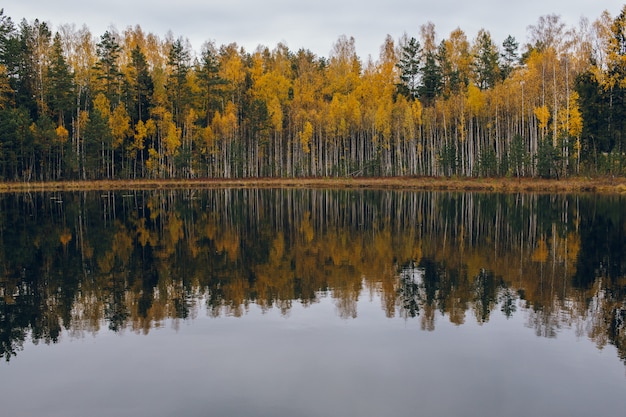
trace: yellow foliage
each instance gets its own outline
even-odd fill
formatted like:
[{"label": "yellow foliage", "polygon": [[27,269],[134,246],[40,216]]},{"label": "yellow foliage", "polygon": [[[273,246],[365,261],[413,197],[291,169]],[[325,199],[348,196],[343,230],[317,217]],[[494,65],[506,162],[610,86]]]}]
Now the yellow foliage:
[{"label": "yellow foliage", "polygon": [[347,121],[349,120],[353,128],[360,128],[361,116],[362,116],[361,111],[361,104],[358,98],[353,94],[348,97],[346,104]]},{"label": "yellow foliage", "polygon": [[545,263],[547,261],[549,253],[547,245],[544,239],[541,239],[537,244],[537,246],[531,257],[532,261]]},{"label": "yellow foliage", "polygon": [[308,121],[306,121],[303,128],[302,132],[300,132],[300,140],[303,150],[306,154],[310,153],[310,142],[313,135],[313,128],[312,124]]},{"label": "yellow foliage", "polygon": [[131,148],[134,155],[136,150],[143,149],[144,144],[144,140],[147,136],[147,129],[146,125],[141,120],[137,122],[135,127],[134,140]]},{"label": "yellow foliage", "polygon": [[66,247],[68,243],[72,240],[72,233],[66,227],[60,236],[60,243],[64,246],[62,247]]},{"label": "yellow foliage", "polygon": [[471,71],[472,56],[470,53],[470,44],[465,33],[459,28],[457,28],[451,32],[448,39],[444,41],[450,64],[453,70],[458,73],[460,79],[469,78]]},{"label": "yellow foliage", "polygon": [[307,244],[312,242],[314,238],[315,233],[313,227],[311,223],[311,218],[310,212],[307,211],[304,215],[300,228],[300,232],[304,235],[304,239]]},{"label": "yellow foliage", "polygon": [[583,120],[578,105],[578,95],[575,91],[571,93],[570,101],[567,104],[567,108],[563,108],[559,110],[557,115],[559,131],[567,133],[570,137],[578,137],[581,135],[583,126]]},{"label": "yellow foliage", "polygon": [[[604,10],[600,17],[593,24],[593,29],[597,37],[597,41],[601,46],[599,47],[603,50],[608,50],[613,36],[612,30],[613,20],[608,10]],[[606,61],[602,61],[595,65],[591,66],[591,70],[599,84],[607,90],[614,86],[614,82],[605,70],[607,63]],[[608,56],[602,57],[607,61]]]},{"label": "yellow foliage", "polygon": [[61,144],[66,143],[69,138],[69,133],[67,129],[66,128],[62,126],[58,126],[56,130],[57,141],[58,140]]},{"label": "yellow foliage", "polygon": [[215,137],[213,130],[210,125],[201,130],[201,135],[205,149],[204,148],[204,152],[206,152],[213,146]]},{"label": "yellow foliage", "polygon": [[123,265],[127,265],[131,255],[133,242],[131,237],[125,227],[116,222],[116,225],[119,229],[113,237],[111,249],[105,252],[101,257],[97,259],[97,263],[102,273],[108,273],[112,271],[116,264],[116,261]]},{"label": "yellow foliage", "polygon": [[347,38],[344,34],[338,40],[333,49],[329,62],[327,71],[328,83],[326,93],[332,96],[336,94],[346,95],[353,91],[359,84],[361,65],[356,54],[354,38]]},{"label": "yellow foliage", "polygon": [[164,139],[165,149],[167,155],[174,155],[180,146],[181,144],[181,132],[180,128],[177,128],[175,123],[172,121],[167,122],[167,133]]},{"label": "yellow foliage", "polygon": [[11,101],[11,97],[13,90],[10,85],[6,66],[0,64],[0,110],[6,108],[7,104]]},{"label": "yellow foliage", "polygon": [[183,227],[183,223],[181,219],[175,214],[171,214],[168,216],[167,229],[168,233],[169,241],[172,247],[180,240],[184,237]]},{"label": "yellow foliage", "polygon": [[232,230],[228,230],[218,237],[215,242],[216,248],[219,252],[226,252],[228,256],[229,260],[233,261],[237,259],[239,255],[240,243],[240,239],[239,234]]},{"label": "yellow foliage", "polygon": [[146,225],[145,218],[142,218],[138,221],[136,229],[137,239],[141,246],[144,247],[149,243],[150,239],[150,232],[146,227]]},{"label": "yellow foliage", "polygon": [[372,245],[371,245],[375,255],[372,259],[376,259],[384,264],[388,263],[391,264],[393,259],[392,246],[392,236],[390,231],[386,230],[376,234],[372,240]]},{"label": "yellow foliage", "polygon": [[110,103],[106,96],[102,93],[99,93],[95,98],[93,103],[94,105],[94,109],[100,113],[103,118],[108,119],[111,114],[110,107]]},{"label": "yellow foliage", "polygon": [[577,260],[580,249],[581,242],[580,241],[580,235],[572,232],[567,234],[567,258],[574,266]]},{"label": "yellow foliage", "polygon": [[113,251],[106,251],[102,256],[97,259],[97,264],[99,269],[101,273],[106,274],[110,273],[113,269],[115,264],[115,257]]},{"label": "yellow foliage", "polygon": [[548,125],[548,124],[550,117],[550,112],[547,106],[535,107],[533,111],[539,122],[539,128],[541,129],[545,129]]},{"label": "yellow foliage", "polygon": [[278,233],[272,244],[272,247],[270,251],[270,256],[269,260],[271,264],[276,265],[280,264],[280,262],[284,255],[285,251],[285,241],[283,233]]},{"label": "yellow foliage", "polygon": [[331,135],[337,135],[342,136],[345,132],[341,132],[340,125],[343,119],[342,114],[342,104],[339,95],[335,95],[332,100],[328,108],[328,123],[326,124],[326,128]]},{"label": "yellow foliage", "polygon": [[350,133],[350,129],[359,129],[361,122],[361,110],[359,100],[354,96],[345,96],[336,94],[328,107],[326,130],[331,136],[340,137],[345,137]]},{"label": "yellow foliage", "polygon": [[291,87],[291,82],[283,76],[274,72],[270,72],[262,75],[255,84],[254,89],[254,93],[256,97],[267,102],[270,101],[276,97],[281,105],[287,101],[289,94],[289,90]]},{"label": "yellow foliage", "polygon": [[214,134],[220,139],[233,138],[236,132],[238,125],[235,106],[230,100],[227,104],[223,116],[219,111],[215,112],[212,122],[212,129]]},{"label": "yellow foliage", "polygon": [[148,120],[145,124],[147,136],[150,137],[155,135],[156,133],[156,124],[154,120],[152,119],[148,119]]},{"label": "yellow foliage", "polygon": [[416,243],[413,249],[412,258],[412,259],[415,264],[419,264],[423,256],[421,243]]},{"label": "yellow foliage", "polygon": [[211,220],[207,221],[205,225],[204,232],[205,237],[206,237],[211,240],[214,240],[218,230],[218,227],[215,221],[211,219]]},{"label": "yellow foliage", "polygon": [[557,114],[558,126],[558,127],[559,132],[568,132],[569,119],[568,114],[569,114],[568,109],[564,108],[560,108]]},{"label": "yellow foliage", "polygon": [[122,225],[118,223],[119,231],[115,233],[112,244],[112,249],[117,259],[124,263],[122,264],[127,264],[129,259],[132,252],[133,241],[130,235],[124,226],[120,226]]},{"label": "yellow foliage", "polygon": [[464,142],[466,140],[467,136],[466,126],[465,119],[465,115],[462,113],[460,117],[459,123],[457,128],[460,134],[459,137],[460,142]]},{"label": "yellow foliage", "polygon": [[222,117],[220,112],[216,111],[213,116],[213,118],[211,122],[212,130],[216,136],[225,136],[225,133],[222,124]]},{"label": "yellow foliage", "polygon": [[251,79],[256,83],[262,76],[264,71],[263,58],[262,53],[258,51],[253,54],[252,59],[252,64],[249,71]]},{"label": "yellow foliage", "polygon": [[81,110],[79,114],[79,128],[81,129],[85,129],[89,121],[89,114],[87,111]]},{"label": "yellow foliage", "polygon": [[391,103],[386,103],[383,105],[379,105],[375,115],[375,127],[378,132],[382,134],[383,140],[388,141],[391,136]]},{"label": "yellow foliage", "polygon": [[283,114],[281,106],[279,101],[277,97],[272,97],[268,103],[268,109],[273,128],[278,132],[282,131],[283,118]]},{"label": "yellow foliage", "polygon": [[396,101],[394,113],[396,112],[403,131],[403,134],[406,139],[417,137],[417,128],[421,123],[421,118],[422,108],[421,103],[417,100],[410,103],[402,96],[399,96]]},{"label": "yellow foliage", "polygon": [[130,121],[130,117],[127,112],[123,104],[119,104],[114,110],[109,119],[109,126],[114,139],[113,146],[114,148],[118,148],[123,142],[127,135],[131,134]]},{"label": "yellow foliage", "polygon": [[478,276],[480,272],[485,266],[485,260],[478,251],[473,251],[466,255],[465,256],[467,272],[468,276],[473,277]]},{"label": "yellow foliage", "polygon": [[189,125],[189,126],[193,125],[198,117],[198,115],[196,111],[192,108],[189,108],[185,116],[185,124]]},{"label": "yellow foliage", "polygon": [[414,123],[418,126],[422,124],[422,116],[423,108],[420,101],[418,100],[414,100],[411,106],[412,114]]},{"label": "yellow foliage", "polygon": [[94,249],[90,244],[88,240],[86,240],[82,245],[83,254],[86,260],[87,259],[92,259],[94,254]]},{"label": "yellow foliage", "polygon": [[575,91],[571,93],[571,97],[570,100],[574,103],[570,106],[569,121],[569,134],[573,137],[578,137],[581,135],[583,128],[583,120],[582,115],[579,109],[578,102],[579,96]]},{"label": "yellow foliage", "polygon": [[160,163],[160,158],[159,154],[154,148],[150,148],[148,151],[148,158],[145,164],[148,171],[154,174],[159,171]]},{"label": "yellow foliage", "polygon": [[230,137],[231,136],[234,135],[237,130],[238,126],[237,113],[237,109],[235,105],[231,100],[226,105],[226,106],[222,120],[222,125],[225,133],[226,131]]},{"label": "yellow foliage", "polygon": [[147,136],[147,128],[143,121],[139,120],[136,125],[135,128],[135,138],[138,144],[139,143],[143,143],[143,141]]},{"label": "yellow foliage", "polygon": [[470,83],[467,90],[467,104],[473,116],[478,116],[485,105],[486,100],[483,92],[475,85]]},{"label": "yellow foliage", "polygon": [[220,74],[222,78],[231,82],[232,84],[237,85],[243,82],[245,78],[244,66],[240,55],[237,51],[235,47],[229,47],[227,51],[227,56],[225,56],[220,66]]}]

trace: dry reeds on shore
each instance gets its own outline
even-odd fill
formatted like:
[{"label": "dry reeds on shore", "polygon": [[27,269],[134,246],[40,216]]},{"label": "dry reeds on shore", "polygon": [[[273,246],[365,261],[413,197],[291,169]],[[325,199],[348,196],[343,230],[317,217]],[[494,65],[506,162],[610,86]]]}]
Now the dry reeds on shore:
[{"label": "dry reeds on shore", "polygon": [[626,178],[601,177],[597,178],[540,179],[532,178],[447,178],[425,177],[334,177],[332,178],[256,178],[234,179],[199,179],[109,180],[42,182],[8,182],[0,183],[0,192],[64,191],[115,190],[142,189],[183,189],[194,188],[201,189],[224,188],[329,188],[344,189],[357,188],[380,189],[417,190],[476,191],[495,192],[534,192],[567,193],[589,192],[604,193],[626,193]]}]

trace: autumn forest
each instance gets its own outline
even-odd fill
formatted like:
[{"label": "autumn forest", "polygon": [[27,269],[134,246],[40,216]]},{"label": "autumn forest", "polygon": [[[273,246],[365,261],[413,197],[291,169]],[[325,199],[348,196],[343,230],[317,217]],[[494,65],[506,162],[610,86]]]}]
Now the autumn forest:
[{"label": "autumn forest", "polygon": [[626,70],[626,6],[616,18],[606,12],[592,21],[582,18],[577,27],[568,28],[557,15],[543,16],[528,27],[528,41],[522,44],[512,36],[496,41],[485,28],[470,40],[460,27],[441,41],[432,22],[418,26],[418,33],[383,40],[378,59],[363,61],[355,54],[355,38],[340,36],[328,57],[320,57],[307,50],[290,51],[284,44],[247,51],[235,44],[219,45],[207,41],[198,54],[183,37],[146,33],[138,26],[93,35],[88,28],[65,24],[53,32],[49,23],[37,20],[16,22],[0,13],[0,179],[6,181],[35,181],[92,179],[383,176],[498,176],[559,178],[576,175],[621,175],[625,174]]}]

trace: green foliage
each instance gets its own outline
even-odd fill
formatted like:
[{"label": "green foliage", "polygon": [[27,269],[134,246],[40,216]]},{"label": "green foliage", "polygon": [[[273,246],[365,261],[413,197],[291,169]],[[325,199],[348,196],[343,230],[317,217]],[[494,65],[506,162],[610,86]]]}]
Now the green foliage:
[{"label": "green foliage", "polygon": [[400,82],[398,85],[398,92],[410,99],[416,99],[418,96],[420,82],[421,60],[421,53],[422,53],[419,41],[412,37],[408,41],[405,45],[402,46],[401,55],[397,64],[396,64],[400,72],[399,76]]},{"label": "green foliage", "polygon": [[121,73],[118,66],[118,60],[121,52],[121,48],[115,35],[108,31],[101,36],[100,41],[97,45],[97,54],[99,59],[95,66],[96,74],[96,79],[100,82],[100,87],[95,91],[104,93],[110,103],[118,102],[119,92],[118,88],[121,78]]},{"label": "green foliage", "polygon": [[74,97],[74,88],[72,74],[69,66],[66,61],[62,48],[60,35],[57,33],[54,38],[51,53],[51,61],[48,70],[48,75],[50,87],[47,92],[51,115],[57,122],[61,126],[68,124],[68,118],[73,112],[75,106]]},{"label": "green foliage", "polygon": [[190,57],[190,53],[183,44],[182,38],[179,38],[173,42],[169,50],[168,59],[168,64],[171,71],[168,84],[168,91],[171,103],[173,104],[173,112],[178,124],[181,124],[185,108],[191,99],[187,84],[187,77],[190,67],[189,63]]},{"label": "green foliage", "polygon": [[442,41],[439,46],[437,54],[437,60],[438,60],[442,75],[442,94],[445,99],[449,99],[454,94],[458,94],[466,89],[469,82],[467,78],[467,74],[462,74],[461,70],[458,66],[458,63],[452,62],[448,48],[446,45],[446,41]]},{"label": "green foliage", "polygon": [[518,177],[524,176],[528,174],[530,167],[530,155],[528,151],[526,142],[521,135],[515,135],[512,140],[509,158],[509,162],[512,174]]},{"label": "green foliage", "polygon": [[513,36],[509,35],[504,41],[502,47],[503,47],[503,51],[500,56],[500,67],[502,78],[504,79],[508,78],[516,67],[519,62],[518,50],[519,44]]},{"label": "green foliage", "polygon": [[545,178],[558,178],[559,174],[559,167],[560,155],[558,149],[553,145],[551,137],[547,137],[540,141],[536,159],[536,167],[539,176]]},{"label": "green foliage", "polygon": [[[532,30],[532,44],[525,49],[525,66],[519,65],[518,42],[509,35],[499,51],[487,30],[481,30],[471,46],[460,27],[438,43],[433,24],[422,25],[420,41],[405,35],[398,46],[388,36],[378,61],[360,62],[353,38],[340,37],[328,60],[304,49],[294,53],[281,43],[273,50],[262,46],[250,54],[235,43],[219,46],[206,42],[197,58],[185,38],[159,40],[158,36],[144,34],[138,26],[120,33],[111,30],[94,39],[86,28],[73,32],[67,28],[53,35],[47,24],[37,20],[16,25],[0,11],[0,162],[3,179],[44,179],[141,177],[146,172],[175,178],[256,176],[377,175],[559,176],[574,173],[623,173],[626,123],[626,8],[613,20],[603,14],[602,50],[590,51],[582,33],[569,48],[560,48],[565,34],[557,16],[544,17]],[[539,140],[549,133],[559,139],[558,150]],[[589,63],[585,53],[602,60]]]},{"label": "green foliage", "polygon": [[146,57],[138,45],[131,51],[131,60],[130,65],[131,69],[130,79],[127,87],[130,105],[129,106],[131,119],[135,123],[139,121],[146,122],[149,116],[149,112],[151,105],[152,96],[154,91],[154,84],[150,74]]},{"label": "green foliage", "polygon": [[107,177],[104,166],[106,161],[103,157],[105,149],[109,147],[112,140],[111,130],[109,129],[108,119],[103,116],[100,111],[96,110],[91,113],[84,134],[84,151],[82,165],[82,170],[87,173],[89,178],[100,179]]},{"label": "green foliage", "polygon": [[442,72],[435,53],[429,51],[425,56],[423,65],[421,69],[422,73],[421,81],[417,89],[419,97],[423,101],[425,105],[432,105],[434,100],[441,94],[442,88]]},{"label": "green foliage", "polygon": [[498,63],[499,59],[499,54],[497,48],[493,43],[489,32],[481,30],[478,35],[477,41],[475,46],[474,55],[474,59],[472,64],[474,71],[476,85],[482,90],[486,90],[492,88],[500,78],[500,71]]},{"label": "green foliage", "polygon": [[626,174],[626,166],[624,162],[625,156],[623,152],[613,151],[612,152],[604,153],[597,155],[594,166],[593,173],[603,175],[619,176]]},{"label": "green foliage", "polygon": [[441,163],[441,168],[445,176],[449,176],[456,175],[459,164],[456,147],[451,143],[447,143],[443,145],[439,155],[440,165]]},{"label": "green foliage", "polygon": [[34,151],[32,135],[29,127],[32,122],[26,109],[9,109],[0,112],[0,177],[5,180],[17,178],[29,180],[36,167],[32,163],[32,159],[28,156],[32,156]]},{"label": "green foliage", "polygon": [[223,98],[222,92],[220,88],[226,85],[227,81],[220,76],[220,64],[217,52],[212,44],[206,44],[203,48],[201,56],[201,60],[197,71],[198,73],[199,85],[202,91],[202,108],[205,114],[205,127],[210,125],[210,122],[215,113],[210,110],[220,108]]},{"label": "green foliage", "polygon": [[497,157],[495,151],[492,147],[488,146],[482,148],[479,155],[477,167],[478,175],[482,177],[492,177],[498,175],[498,162]]},{"label": "green foliage", "polygon": [[626,149],[626,68],[626,6],[612,22],[606,55],[606,62],[604,67],[594,66],[576,77],[575,87],[580,97],[579,102],[580,111],[583,119],[582,146],[583,165],[593,172],[601,173],[621,171],[623,153]]}]

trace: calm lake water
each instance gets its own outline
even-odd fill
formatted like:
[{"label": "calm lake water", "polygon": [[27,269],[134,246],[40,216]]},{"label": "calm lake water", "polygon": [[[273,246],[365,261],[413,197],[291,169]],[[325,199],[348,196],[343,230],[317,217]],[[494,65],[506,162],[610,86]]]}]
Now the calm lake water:
[{"label": "calm lake water", "polygon": [[626,197],[359,191],[226,189],[210,190],[0,194],[0,392],[2,416],[448,416],[621,416],[626,414]]}]

